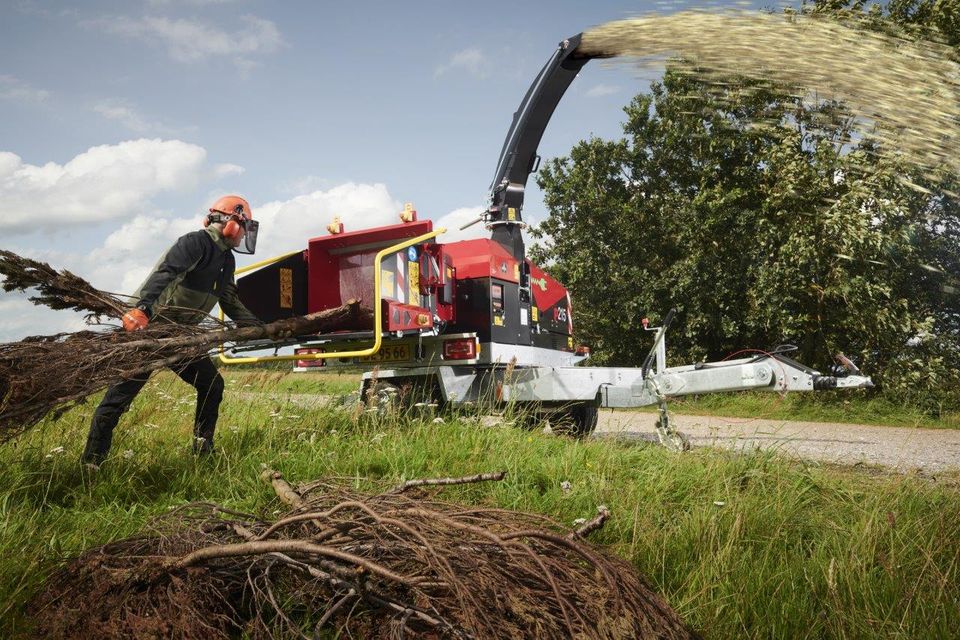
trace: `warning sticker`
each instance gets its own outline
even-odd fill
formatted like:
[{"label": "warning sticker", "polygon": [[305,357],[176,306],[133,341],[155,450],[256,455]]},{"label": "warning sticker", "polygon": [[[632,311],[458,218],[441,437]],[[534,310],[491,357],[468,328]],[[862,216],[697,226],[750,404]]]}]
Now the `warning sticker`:
[{"label": "warning sticker", "polygon": [[409,296],[408,298],[411,304],[419,304],[419,297],[420,293],[419,289],[420,285],[420,266],[418,262],[412,261],[408,263],[408,272]]},{"label": "warning sticker", "polygon": [[280,307],[284,309],[293,309],[293,286],[292,269],[286,268],[280,268],[279,273],[280,287],[279,285],[280,297]]},{"label": "warning sticker", "polygon": [[380,293],[381,297],[395,299],[395,281],[393,272],[386,269],[381,269],[381,280]]}]

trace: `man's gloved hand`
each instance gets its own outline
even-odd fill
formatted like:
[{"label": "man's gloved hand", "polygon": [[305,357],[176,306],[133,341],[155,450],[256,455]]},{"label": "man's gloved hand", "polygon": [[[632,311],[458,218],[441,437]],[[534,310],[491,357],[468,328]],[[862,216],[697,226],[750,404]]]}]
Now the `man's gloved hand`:
[{"label": "man's gloved hand", "polygon": [[125,313],[122,318],[123,327],[127,332],[141,330],[147,327],[149,319],[144,310],[140,308],[132,308]]}]

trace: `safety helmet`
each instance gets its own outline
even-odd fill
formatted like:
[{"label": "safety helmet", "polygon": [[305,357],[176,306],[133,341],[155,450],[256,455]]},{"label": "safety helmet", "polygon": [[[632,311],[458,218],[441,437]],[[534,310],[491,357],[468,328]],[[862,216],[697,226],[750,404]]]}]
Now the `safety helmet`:
[{"label": "safety helmet", "polygon": [[244,198],[234,195],[227,195],[216,200],[210,208],[204,222],[205,227],[212,223],[223,222],[222,235],[231,242],[236,242],[239,238],[243,238],[243,249],[238,246],[233,249],[239,253],[253,254],[255,250],[259,224],[257,221],[253,220],[252,209],[249,204]]}]

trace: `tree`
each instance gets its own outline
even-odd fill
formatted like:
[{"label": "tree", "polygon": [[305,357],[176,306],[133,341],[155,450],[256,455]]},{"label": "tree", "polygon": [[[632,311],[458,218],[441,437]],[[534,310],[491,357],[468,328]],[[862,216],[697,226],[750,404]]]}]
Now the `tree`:
[{"label": "tree", "polygon": [[540,241],[531,254],[570,288],[579,339],[591,345],[598,362],[637,364],[649,348],[649,337],[639,330],[639,318],[648,313],[654,321],[676,306],[679,314],[670,341],[671,359],[718,359],[744,347],[796,343],[801,360],[824,369],[838,350],[853,355],[893,393],[919,389],[940,407],[944,399],[930,393],[959,383],[960,304],[948,274],[956,272],[960,246],[960,220],[952,177],[926,177],[886,157],[853,127],[855,123],[838,103],[809,104],[757,82],[734,82],[719,88],[677,68],[668,68],[663,80],[625,107],[624,137],[613,142],[594,138],[577,143],[568,156],[548,161],[537,177],[550,215],[533,233]]}]

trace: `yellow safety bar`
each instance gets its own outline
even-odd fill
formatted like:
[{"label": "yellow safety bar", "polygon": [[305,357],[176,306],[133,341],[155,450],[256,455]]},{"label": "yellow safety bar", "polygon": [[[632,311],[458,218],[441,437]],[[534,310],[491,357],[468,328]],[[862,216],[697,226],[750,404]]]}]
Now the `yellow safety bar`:
[{"label": "yellow safety bar", "polygon": [[[401,242],[386,248],[377,253],[374,260],[374,289],[377,302],[374,306],[374,344],[368,349],[341,352],[263,356],[230,357],[225,354],[224,344],[220,345],[219,360],[225,364],[248,364],[272,361],[295,360],[316,360],[333,358],[360,357],[372,355],[379,351],[382,344],[381,273],[380,265],[384,257],[418,243],[426,241],[446,232],[446,228],[440,228],[433,231]],[[301,252],[302,250],[285,254],[255,263],[236,270],[235,274],[242,274],[264,266],[269,265]],[[220,314],[220,319],[225,318],[222,308]]]}]

